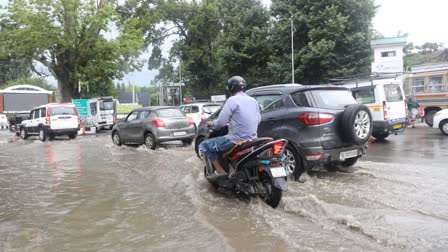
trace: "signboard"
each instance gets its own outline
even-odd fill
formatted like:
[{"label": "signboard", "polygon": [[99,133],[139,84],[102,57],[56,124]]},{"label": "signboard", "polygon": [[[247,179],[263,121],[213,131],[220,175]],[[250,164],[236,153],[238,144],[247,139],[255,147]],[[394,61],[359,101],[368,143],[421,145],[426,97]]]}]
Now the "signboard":
[{"label": "signboard", "polygon": [[399,61],[391,61],[387,62],[372,62],[371,67],[371,72],[378,73],[395,73],[402,72],[403,70],[403,62]]},{"label": "signboard", "polygon": [[214,102],[222,102],[226,101],[226,95],[213,95],[215,96],[211,96],[211,101]]},{"label": "signboard", "polygon": [[73,99],[72,102],[74,104],[78,111],[78,114],[81,116],[88,116],[89,114],[89,104],[88,99]]}]

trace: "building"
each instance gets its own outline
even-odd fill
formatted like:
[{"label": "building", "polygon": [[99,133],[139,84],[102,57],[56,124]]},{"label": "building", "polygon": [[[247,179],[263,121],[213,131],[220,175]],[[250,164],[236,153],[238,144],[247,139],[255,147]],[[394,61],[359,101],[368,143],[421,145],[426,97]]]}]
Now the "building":
[{"label": "building", "polygon": [[49,91],[39,87],[30,85],[15,85],[17,86],[12,86],[0,91],[0,113],[14,114],[15,113],[28,113],[35,107],[49,103],[53,102],[53,91]]},{"label": "building", "polygon": [[403,49],[406,44],[407,37],[392,37],[390,38],[385,38],[372,40],[370,44],[373,52],[373,61],[371,64],[371,73],[402,73],[404,64],[403,63]]}]

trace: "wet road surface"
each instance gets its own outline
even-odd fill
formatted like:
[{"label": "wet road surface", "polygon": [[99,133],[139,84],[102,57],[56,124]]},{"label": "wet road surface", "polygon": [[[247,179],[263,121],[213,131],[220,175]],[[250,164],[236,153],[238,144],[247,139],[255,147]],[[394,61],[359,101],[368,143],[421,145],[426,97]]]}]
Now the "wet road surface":
[{"label": "wet road surface", "polygon": [[291,182],[279,208],[274,210],[260,200],[241,198],[215,191],[202,176],[203,165],[195,155],[192,146],[168,145],[152,151],[144,147],[114,146],[107,131],[95,136],[81,136],[74,140],[60,138],[50,142],[42,142],[35,138],[25,141],[18,139],[5,131],[0,131],[0,251],[256,251],[448,251],[448,245],[448,137],[441,135],[440,131],[420,125],[418,129],[407,129],[404,135],[390,136],[386,141],[370,143],[367,155],[355,165],[354,173],[328,172],[321,170],[313,171],[305,183]]}]

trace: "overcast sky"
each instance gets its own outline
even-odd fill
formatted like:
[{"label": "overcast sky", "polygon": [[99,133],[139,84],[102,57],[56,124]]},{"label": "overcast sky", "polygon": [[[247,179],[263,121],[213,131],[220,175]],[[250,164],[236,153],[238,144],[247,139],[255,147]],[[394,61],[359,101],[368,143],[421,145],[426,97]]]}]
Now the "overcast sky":
[{"label": "overcast sky", "polygon": [[[418,45],[427,42],[433,42],[442,43],[448,48],[448,32],[446,32],[448,28],[448,0],[374,0],[379,7],[373,20],[373,26],[378,32],[387,37],[391,37],[396,36],[400,31],[401,34],[408,33],[408,41]],[[128,74],[123,80],[125,82],[131,81],[141,86],[148,86],[150,81],[154,78],[156,71],[150,71],[143,68],[141,72]],[[271,0],[262,0],[264,6],[269,6]],[[0,5],[5,5],[9,0],[0,0]]]}]

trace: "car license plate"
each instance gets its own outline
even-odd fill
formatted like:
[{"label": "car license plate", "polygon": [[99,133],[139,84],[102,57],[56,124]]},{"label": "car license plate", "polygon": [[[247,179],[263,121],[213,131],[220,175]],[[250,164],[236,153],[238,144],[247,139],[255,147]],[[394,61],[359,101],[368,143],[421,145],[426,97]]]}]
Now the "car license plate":
[{"label": "car license plate", "polygon": [[397,129],[401,128],[401,124],[396,124],[392,127],[395,129]]},{"label": "car license plate", "polygon": [[358,156],[358,150],[350,150],[352,151],[348,151],[342,152],[340,154],[340,159],[343,160],[354,157]]},{"label": "car license plate", "polygon": [[180,131],[182,132],[175,132],[174,131],[173,136],[179,136],[186,135],[186,132],[184,131]]},{"label": "car license plate", "polygon": [[274,178],[283,177],[287,176],[286,175],[286,171],[284,167],[272,167],[271,169],[271,173]]},{"label": "car license plate", "polygon": [[113,121],[107,121],[107,124],[113,124]]}]

